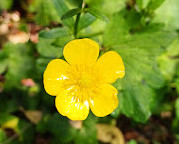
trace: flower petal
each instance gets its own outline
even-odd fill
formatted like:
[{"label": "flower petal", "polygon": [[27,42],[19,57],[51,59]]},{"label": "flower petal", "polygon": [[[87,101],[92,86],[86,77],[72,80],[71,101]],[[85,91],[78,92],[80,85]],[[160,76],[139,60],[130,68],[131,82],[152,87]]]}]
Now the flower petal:
[{"label": "flower petal", "polygon": [[70,119],[73,120],[85,120],[87,117],[89,113],[89,104],[87,100],[84,97],[87,97],[83,95],[83,96],[81,92],[76,90],[72,88],[69,89],[64,91],[57,96],[55,100],[56,107],[58,111],[61,115],[66,116]]},{"label": "flower petal", "polygon": [[90,107],[92,111],[95,115],[99,117],[103,117],[113,112],[118,105],[118,100],[117,96],[118,92],[116,88],[109,84],[104,84],[101,88],[98,94],[97,92],[96,95],[93,96],[90,101]]},{"label": "flower petal", "polygon": [[94,68],[98,70],[100,75],[99,75],[104,83],[113,83],[115,82],[117,78],[123,78],[125,74],[125,69],[122,59],[118,53],[114,51],[110,51],[106,53],[101,56],[97,61],[94,67]]},{"label": "flower petal", "polygon": [[44,87],[47,93],[54,96],[58,95],[62,90],[63,86],[63,82],[67,79],[68,79],[67,70],[69,70],[70,67],[68,63],[61,59],[55,59],[51,61],[50,62],[47,67],[44,73],[43,78],[44,83]]},{"label": "flower petal", "polygon": [[86,38],[84,39],[77,39],[69,42],[64,48],[64,49],[63,53],[66,60],[70,65],[76,65],[89,64],[93,64],[97,59],[99,55],[99,45],[94,41]]}]

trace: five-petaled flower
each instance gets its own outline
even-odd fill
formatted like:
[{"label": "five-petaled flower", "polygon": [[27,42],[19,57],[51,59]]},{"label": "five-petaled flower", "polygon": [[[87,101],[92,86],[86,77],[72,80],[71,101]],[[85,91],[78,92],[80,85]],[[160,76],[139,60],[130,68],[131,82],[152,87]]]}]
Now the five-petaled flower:
[{"label": "five-petaled flower", "polygon": [[109,51],[104,54],[97,60],[99,53],[99,45],[95,41],[85,38],[83,39],[78,39],[70,41],[64,48],[63,53],[65,58],[67,62],[61,59],[55,59],[50,62],[47,67],[44,73],[44,87],[47,93],[51,95],[56,96],[55,102],[58,112],[62,115],[67,117],[72,120],[82,120],[86,119],[89,113],[89,108],[96,116],[101,117],[105,116],[113,112],[113,110],[118,106],[117,89],[110,84],[115,82],[117,78],[122,78],[125,73],[125,68],[122,60],[119,54],[114,51]]}]

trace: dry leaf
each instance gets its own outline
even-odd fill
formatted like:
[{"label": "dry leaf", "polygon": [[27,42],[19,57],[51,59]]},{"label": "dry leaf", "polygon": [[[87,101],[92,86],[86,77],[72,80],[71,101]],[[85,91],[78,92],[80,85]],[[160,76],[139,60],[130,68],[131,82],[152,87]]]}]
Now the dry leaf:
[{"label": "dry leaf", "polygon": [[41,120],[42,116],[42,112],[41,111],[33,110],[26,110],[28,111],[24,110],[23,111],[25,115],[32,123],[36,124]]},{"label": "dry leaf", "polygon": [[122,133],[117,127],[105,124],[97,124],[98,136],[98,140],[99,140],[105,143],[116,144],[125,144],[124,137]]}]

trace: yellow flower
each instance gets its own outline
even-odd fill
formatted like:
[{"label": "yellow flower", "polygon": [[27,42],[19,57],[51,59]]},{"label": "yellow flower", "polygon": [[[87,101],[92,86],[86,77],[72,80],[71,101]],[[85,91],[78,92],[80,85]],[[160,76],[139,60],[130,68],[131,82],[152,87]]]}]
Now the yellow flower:
[{"label": "yellow flower", "polygon": [[104,54],[97,60],[99,53],[99,45],[94,41],[86,38],[84,39],[78,39],[70,41],[64,48],[63,54],[67,62],[61,59],[55,59],[50,62],[47,67],[44,73],[44,87],[47,93],[53,96],[56,96],[55,102],[58,112],[62,115],[67,117],[72,120],[82,120],[86,119],[89,113],[89,108],[97,117],[103,117],[113,112],[113,110],[118,106],[117,89],[110,84],[115,82],[117,78],[122,78],[125,73],[125,68],[122,60],[119,54],[114,51],[109,51]]}]

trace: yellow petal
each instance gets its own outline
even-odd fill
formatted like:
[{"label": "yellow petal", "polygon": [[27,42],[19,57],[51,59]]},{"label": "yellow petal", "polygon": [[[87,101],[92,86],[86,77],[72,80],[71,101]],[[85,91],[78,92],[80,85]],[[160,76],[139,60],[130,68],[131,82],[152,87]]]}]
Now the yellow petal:
[{"label": "yellow petal", "polygon": [[117,96],[118,92],[116,89],[116,88],[109,84],[104,84],[100,89],[98,93],[97,93],[91,98],[90,103],[90,107],[92,111],[95,115],[99,117],[103,117],[113,112],[118,105],[118,100]]},{"label": "yellow petal", "polygon": [[44,73],[43,78],[44,83],[44,87],[47,93],[54,96],[58,95],[62,90],[64,81],[67,79],[68,79],[67,70],[69,70],[70,67],[68,63],[61,59],[55,59],[51,61],[48,65]]},{"label": "yellow petal", "polygon": [[99,55],[99,46],[95,41],[85,38],[83,39],[77,39],[69,42],[64,48],[63,54],[67,62],[71,65],[76,65],[89,64],[93,64],[97,59]]},{"label": "yellow petal", "polygon": [[125,71],[125,69],[122,59],[118,53],[114,51],[110,51],[106,53],[101,56],[97,61],[94,67],[94,68],[98,70],[100,75],[99,75],[104,83],[113,83],[115,82],[117,78],[121,78],[124,77]]},{"label": "yellow petal", "polygon": [[61,115],[66,116],[70,119],[73,120],[85,120],[87,117],[89,113],[89,104],[87,100],[85,95],[82,95],[82,93],[76,89],[72,87],[68,89],[61,93],[57,96],[55,101],[56,107],[58,111]]}]

